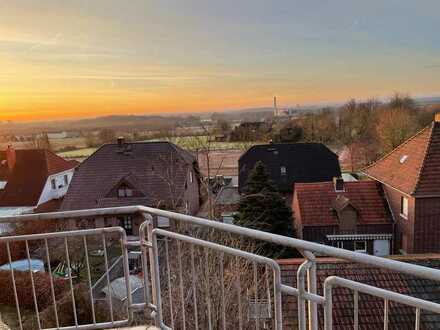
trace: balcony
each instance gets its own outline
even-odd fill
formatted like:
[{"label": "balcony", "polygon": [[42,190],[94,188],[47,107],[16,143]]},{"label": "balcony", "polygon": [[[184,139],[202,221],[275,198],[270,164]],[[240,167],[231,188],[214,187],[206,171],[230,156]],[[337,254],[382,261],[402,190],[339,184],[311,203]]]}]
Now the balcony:
[{"label": "balcony", "polygon": [[[122,227],[96,228],[4,237],[0,237],[0,254],[4,260],[3,269],[0,273],[2,320],[14,329],[103,329],[136,326],[155,326],[162,329],[326,329],[344,328],[337,319],[344,312],[350,328],[396,328],[394,312],[403,310],[394,308],[395,305],[403,306],[406,320],[416,329],[428,327],[440,311],[437,297],[415,296],[404,290],[391,291],[365,282],[361,276],[348,278],[337,269],[330,271],[318,268],[322,256],[336,258],[384,272],[384,280],[390,273],[405,276],[435,288],[440,280],[440,270],[414,264],[359,253],[181,214],[141,206],[52,213],[1,218],[0,222],[20,227],[31,224],[36,228],[49,221],[61,227],[73,219],[87,219],[89,224],[96,218],[130,214],[143,220],[139,228],[139,240],[130,241]],[[298,267],[288,268],[285,261],[278,261],[261,255],[261,243],[270,244],[275,249],[286,249],[299,252],[303,257]],[[374,305],[380,309],[380,327],[371,324],[371,317],[361,311],[361,306],[367,297],[374,300]],[[156,228],[157,217],[170,219],[170,229]],[[344,290],[347,300],[335,299],[337,290]],[[294,272],[293,279],[287,275],[287,269]]]}]

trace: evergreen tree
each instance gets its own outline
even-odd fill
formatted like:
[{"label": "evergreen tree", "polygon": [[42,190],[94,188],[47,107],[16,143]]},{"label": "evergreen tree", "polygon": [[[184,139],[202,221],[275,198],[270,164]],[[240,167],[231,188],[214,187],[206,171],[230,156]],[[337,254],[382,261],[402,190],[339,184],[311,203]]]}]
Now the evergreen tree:
[{"label": "evergreen tree", "polygon": [[[235,217],[235,224],[249,228],[286,236],[292,236],[292,212],[287,206],[283,198],[277,191],[269,176],[263,163],[259,161],[250,173],[243,194],[240,199],[238,213]],[[265,255],[274,257],[278,257],[285,254],[285,249],[269,243],[264,243],[259,246]]]}]

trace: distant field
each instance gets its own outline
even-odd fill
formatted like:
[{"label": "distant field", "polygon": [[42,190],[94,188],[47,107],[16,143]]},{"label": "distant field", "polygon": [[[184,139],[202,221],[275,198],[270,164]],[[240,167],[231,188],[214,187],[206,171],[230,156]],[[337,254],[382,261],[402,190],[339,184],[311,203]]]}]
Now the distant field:
[{"label": "distant field", "polygon": [[85,148],[81,149],[58,153],[58,155],[64,158],[86,158],[96,151],[98,149],[96,148]]},{"label": "distant field", "polygon": [[[207,142],[208,136],[190,136],[188,137],[175,137],[167,140],[179,146],[184,149],[188,150],[193,151],[204,149]],[[260,142],[211,142],[210,150],[241,150],[245,151],[251,146]],[[58,153],[61,156],[65,158],[71,158],[80,159],[85,158],[89,156],[98,149],[96,148],[83,148],[81,149]],[[148,140],[142,142],[162,141],[165,139],[156,139],[152,140]]]}]

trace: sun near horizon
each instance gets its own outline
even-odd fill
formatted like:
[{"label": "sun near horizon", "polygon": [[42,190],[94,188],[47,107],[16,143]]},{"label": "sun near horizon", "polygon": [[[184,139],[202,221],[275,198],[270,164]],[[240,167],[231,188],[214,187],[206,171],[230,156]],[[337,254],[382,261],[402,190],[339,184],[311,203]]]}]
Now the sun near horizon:
[{"label": "sun near horizon", "polygon": [[89,1],[46,0],[38,2],[22,1],[0,3],[0,120],[23,121],[91,117],[113,114],[149,114],[217,111],[242,108],[271,106],[272,96],[277,95],[281,103],[289,105],[344,101],[353,98],[385,97],[397,91],[416,96],[440,96],[440,36],[438,32],[440,3],[436,1],[417,2],[371,1],[361,4],[353,1],[329,2],[279,1],[275,3],[261,0],[223,1],[117,1]]}]

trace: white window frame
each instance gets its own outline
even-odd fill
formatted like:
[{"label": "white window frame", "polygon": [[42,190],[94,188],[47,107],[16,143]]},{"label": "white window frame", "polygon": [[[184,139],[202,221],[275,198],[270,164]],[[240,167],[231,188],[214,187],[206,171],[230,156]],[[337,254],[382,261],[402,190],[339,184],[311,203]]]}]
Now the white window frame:
[{"label": "white window frame", "polygon": [[[365,241],[354,241],[354,243],[353,248],[355,252],[364,253],[368,252],[367,251],[367,241],[363,240]],[[364,249],[356,249],[356,244],[358,243],[363,243],[364,245]]]},{"label": "white window frame", "polygon": [[132,189],[128,187],[119,187],[118,190],[118,198],[134,197],[133,196],[133,189]]},{"label": "white window frame", "polygon": [[69,183],[69,179],[67,174],[65,174],[63,178],[64,178],[64,184],[67,186]]},{"label": "white window frame", "polygon": [[400,211],[400,216],[404,218],[404,219],[408,219],[409,201],[409,199],[405,196],[401,196]]},{"label": "white window frame", "polygon": [[52,178],[51,181],[51,186],[53,190],[57,190],[56,178]]},{"label": "white window frame", "polygon": [[336,247],[342,249],[344,249],[344,241],[337,241],[336,243]]}]

